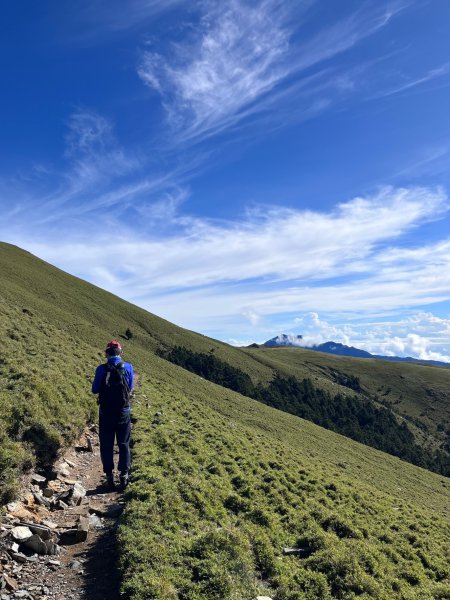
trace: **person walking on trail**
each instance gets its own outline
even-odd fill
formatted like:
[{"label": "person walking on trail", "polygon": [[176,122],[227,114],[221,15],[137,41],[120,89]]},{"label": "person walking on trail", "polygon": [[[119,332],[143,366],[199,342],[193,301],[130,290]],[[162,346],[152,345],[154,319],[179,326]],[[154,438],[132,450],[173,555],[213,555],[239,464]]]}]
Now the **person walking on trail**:
[{"label": "person walking on trail", "polygon": [[118,470],[120,474],[120,486],[123,490],[128,483],[131,463],[130,451],[131,421],[130,396],[133,388],[134,373],[133,366],[129,363],[122,361],[122,347],[118,341],[114,340],[107,344],[105,352],[108,361],[97,367],[92,385],[92,393],[98,394],[100,453],[104,472],[106,477],[109,490],[115,490],[114,473],[114,462],[113,455],[115,439],[119,449],[119,457]]}]

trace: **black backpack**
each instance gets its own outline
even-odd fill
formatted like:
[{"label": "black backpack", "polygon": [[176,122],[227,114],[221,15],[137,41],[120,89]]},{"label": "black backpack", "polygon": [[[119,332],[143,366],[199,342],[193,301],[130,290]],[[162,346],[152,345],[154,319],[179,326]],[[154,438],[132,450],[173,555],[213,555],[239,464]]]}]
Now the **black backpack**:
[{"label": "black backpack", "polygon": [[99,397],[99,403],[101,408],[110,413],[118,413],[124,408],[130,406],[130,390],[126,378],[126,373],[123,362],[119,362],[117,365],[106,363],[103,377],[100,388]]}]

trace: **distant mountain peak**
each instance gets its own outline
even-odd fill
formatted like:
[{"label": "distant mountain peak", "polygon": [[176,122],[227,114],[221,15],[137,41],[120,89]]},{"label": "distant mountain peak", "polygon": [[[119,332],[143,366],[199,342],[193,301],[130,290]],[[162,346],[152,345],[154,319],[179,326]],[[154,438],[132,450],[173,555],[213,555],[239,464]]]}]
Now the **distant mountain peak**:
[{"label": "distant mountain peak", "polygon": [[439,361],[427,360],[422,360],[410,357],[385,356],[372,354],[364,350],[352,346],[348,346],[338,342],[330,341],[311,346],[307,346],[303,343],[299,343],[303,340],[303,335],[281,334],[265,342],[262,346],[267,347],[302,347],[310,350],[322,352],[340,356],[347,356],[359,358],[367,358],[391,361],[400,362],[407,362],[422,363],[440,366],[450,367],[449,363]]},{"label": "distant mountain peak", "polygon": [[301,346],[300,342],[304,337],[301,335],[285,334],[281,334],[269,340],[262,344],[267,347],[292,347]]}]

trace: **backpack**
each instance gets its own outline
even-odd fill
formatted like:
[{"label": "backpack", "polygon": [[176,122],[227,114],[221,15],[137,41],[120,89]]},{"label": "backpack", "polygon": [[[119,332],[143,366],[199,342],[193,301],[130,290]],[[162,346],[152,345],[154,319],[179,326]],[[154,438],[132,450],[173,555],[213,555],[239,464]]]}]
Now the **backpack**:
[{"label": "backpack", "polygon": [[100,386],[99,399],[99,403],[100,407],[109,413],[119,413],[124,408],[129,407],[130,390],[126,378],[126,373],[123,362],[120,362],[116,365],[106,363],[103,378]]}]

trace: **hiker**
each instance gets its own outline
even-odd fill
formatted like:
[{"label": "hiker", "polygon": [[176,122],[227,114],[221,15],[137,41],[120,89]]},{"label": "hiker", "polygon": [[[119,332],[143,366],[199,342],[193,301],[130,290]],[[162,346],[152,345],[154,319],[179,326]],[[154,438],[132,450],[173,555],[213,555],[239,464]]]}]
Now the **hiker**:
[{"label": "hiker", "polygon": [[133,386],[134,373],[132,364],[121,361],[122,347],[118,341],[114,340],[107,344],[105,352],[107,358],[107,362],[98,366],[95,375],[92,385],[92,393],[98,394],[100,453],[104,472],[106,476],[108,487],[111,491],[115,489],[113,451],[116,439],[119,450],[119,458],[118,469],[120,473],[120,486],[122,490],[128,485],[130,470],[130,447],[131,425],[130,397]]}]

